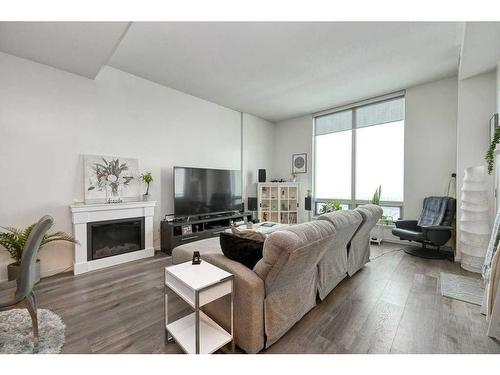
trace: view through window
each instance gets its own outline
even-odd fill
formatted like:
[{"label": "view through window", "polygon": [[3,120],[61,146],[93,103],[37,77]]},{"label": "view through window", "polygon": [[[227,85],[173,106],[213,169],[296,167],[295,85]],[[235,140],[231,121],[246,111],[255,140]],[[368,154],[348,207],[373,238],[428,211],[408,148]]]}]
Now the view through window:
[{"label": "view through window", "polygon": [[319,213],[321,206],[326,202],[337,199],[344,208],[353,208],[371,201],[377,187],[381,185],[381,196],[380,203],[388,219],[396,220],[402,216],[404,177],[404,97],[400,96],[327,114],[315,118],[315,181],[316,213]]}]

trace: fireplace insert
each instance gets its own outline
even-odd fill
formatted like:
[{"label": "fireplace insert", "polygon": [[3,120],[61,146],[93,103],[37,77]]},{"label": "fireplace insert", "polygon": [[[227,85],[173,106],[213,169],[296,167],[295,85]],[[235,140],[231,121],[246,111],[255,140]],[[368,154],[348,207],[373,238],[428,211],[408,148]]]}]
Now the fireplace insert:
[{"label": "fireplace insert", "polygon": [[88,260],[95,260],[126,253],[141,250],[145,248],[144,222],[144,217],[122,219],[93,222],[87,223],[87,256]]}]

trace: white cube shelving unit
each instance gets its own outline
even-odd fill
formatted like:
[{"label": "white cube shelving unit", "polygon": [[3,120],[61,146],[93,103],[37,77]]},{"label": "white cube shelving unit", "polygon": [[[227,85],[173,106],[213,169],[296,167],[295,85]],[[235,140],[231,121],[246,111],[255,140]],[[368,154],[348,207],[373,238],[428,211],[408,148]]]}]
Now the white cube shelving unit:
[{"label": "white cube shelving unit", "polygon": [[299,221],[298,209],[299,205],[299,187],[298,183],[285,182],[287,183],[258,183],[258,217],[261,222],[270,221],[285,224],[297,224]]}]

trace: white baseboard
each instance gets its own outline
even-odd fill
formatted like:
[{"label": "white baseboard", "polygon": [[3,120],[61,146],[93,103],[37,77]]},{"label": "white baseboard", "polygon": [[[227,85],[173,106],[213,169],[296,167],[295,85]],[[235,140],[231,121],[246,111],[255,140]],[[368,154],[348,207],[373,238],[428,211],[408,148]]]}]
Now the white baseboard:
[{"label": "white baseboard", "polygon": [[[49,270],[45,270],[40,272],[40,277],[43,278],[49,277],[59,273],[72,271],[73,267],[72,265],[70,266],[69,266],[61,268],[57,268]],[[7,280],[9,279],[0,279],[0,283],[9,281]]]},{"label": "white baseboard", "polygon": [[154,256],[154,248],[149,248],[141,250],[132,252],[113,256],[91,261],[89,261],[82,263],[74,263],[73,267],[73,271],[74,275],[77,275],[88,272],[117,265],[132,261]]}]

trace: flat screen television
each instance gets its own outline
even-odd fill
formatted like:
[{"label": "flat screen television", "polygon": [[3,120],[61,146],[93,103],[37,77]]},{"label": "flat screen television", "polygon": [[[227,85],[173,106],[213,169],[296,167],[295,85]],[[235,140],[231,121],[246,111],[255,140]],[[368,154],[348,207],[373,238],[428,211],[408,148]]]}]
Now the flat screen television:
[{"label": "flat screen television", "polygon": [[241,172],[236,170],[212,169],[181,167],[174,167],[174,209],[175,215],[186,215],[209,214],[220,213],[234,211],[240,211],[242,206]]}]

